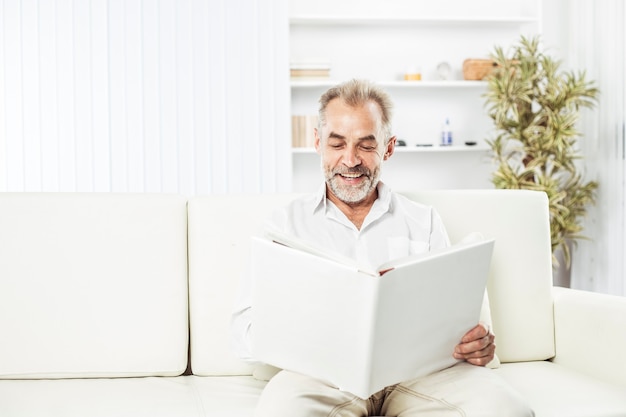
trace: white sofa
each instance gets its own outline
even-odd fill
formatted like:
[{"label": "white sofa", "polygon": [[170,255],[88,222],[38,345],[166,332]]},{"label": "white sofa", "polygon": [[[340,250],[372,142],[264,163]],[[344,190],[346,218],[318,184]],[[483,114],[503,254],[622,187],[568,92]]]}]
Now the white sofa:
[{"label": "white sofa", "polygon": [[[265,382],[252,376],[253,369],[232,355],[228,344],[230,312],[250,234],[254,234],[272,209],[289,201],[295,195],[236,195],[187,198],[175,195],[119,194],[0,193],[0,417],[29,416],[177,416],[251,416]],[[478,191],[429,191],[406,193],[411,198],[434,205],[440,212],[453,240],[472,230],[497,238],[488,290],[501,367],[497,371],[526,397],[538,416],[626,416],[626,298],[556,288],[552,288],[547,203],[545,196],[535,192],[482,190]]]}]

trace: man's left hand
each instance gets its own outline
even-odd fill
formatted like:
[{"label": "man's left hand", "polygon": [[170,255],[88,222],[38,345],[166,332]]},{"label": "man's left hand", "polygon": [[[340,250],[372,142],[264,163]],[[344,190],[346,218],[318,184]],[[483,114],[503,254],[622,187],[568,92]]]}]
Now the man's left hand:
[{"label": "man's left hand", "polygon": [[482,323],[480,323],[465,334],[460,342],[455,348],[453,356],[457,359],[464,360],[474,365],[480,366],[484,366],[490,362],[495,356],[495,335],[491,332],[489,327]]}]

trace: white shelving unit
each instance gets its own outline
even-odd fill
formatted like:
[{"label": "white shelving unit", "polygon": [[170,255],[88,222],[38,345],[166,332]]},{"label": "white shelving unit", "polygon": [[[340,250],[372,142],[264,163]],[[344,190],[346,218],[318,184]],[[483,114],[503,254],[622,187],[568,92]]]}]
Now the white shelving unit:
[{"label": "white shelving unit", "polygon": [[[486,81],[463,81],[462,64],[466,58],[487,58],[497,44],[505,48],[518,42],[520,35],[532,35],[541,32],[541,1],[515,0],[504,5],[498,0],[478,0],[470,5],[461,0],[445,0],[434,3],[421,0],[390,0],[383,5],[373,0],[361,0],[358,12],[342,3],[329,0],[290,0],[290,59],[292,63],[329,63],[331,70],[330,79],[314,80],[291,80],[291,111],[293,115],[317,114],[318,97],[329,87],[350,78],[364,78],[374,81],[389,92],[395,104],[393,123],[395,135],[406,142],[407,147],[399,147],[391,162],[385,163],[383,179],[396,188],[409,188],[419,186],[423,188],[491,188],[490,175],[492,168],[485,139],[489,137],[492,123],[486,114],[483,95],[486,91]],[[307,191],[320,184],[319,159],[312,149],[293,148],[293,187],[295,191]],[[455,147],[438,147],[441,126],[446,118],[451,120]],[[422,81],[404,81],[403,76],[407,68],[421,67]],[[447,62],[452,70],[449,79],[441,80],[435,68],[440,62]],[[477,142],[476,146],[465,146],[464,142]]]},{"label": "white shelving unit", "polygon": [[374,26],[404,24],[409,25],[456,25],[460,24],[465,25],[508,25],[535,24],[538,18],[530,17],[488,16],[463,17],[457,16],[437,16],[405,17],[401,16],[385,17],[349,17],[337,16],[311,15],[309,16],[294,16],[290,17],[290,25],[320,25],[324,26],[343,25],[359,25]]},{"label": "white shelving unit", "polygon": [[[394,153],[441,153],[464,152],[477,152],[481,153],[488,152],[489,148],[483,145],[478,146],[476,145],[471,146],[465,145],[457,145],[453,146],[426,146],[420,147],[396,146]],[[291,149],[293,154],[304,154],[304,155],[317,153],[314,148],[306,147],[296,147]]]},{"label": "white shelving unit", "polygon": [[[383,87],[388,88],[418,89],[429,88],[473,88],[484,89],[487,84],[485,81],[469,81],[451,80],[429,81],[409,81],[399,80],[397,81],[378,81],[377,84]],[[318,88],[327,88],[337,84],[340,80],[327,79],[329,80],[291,80],[291,89]]]}]

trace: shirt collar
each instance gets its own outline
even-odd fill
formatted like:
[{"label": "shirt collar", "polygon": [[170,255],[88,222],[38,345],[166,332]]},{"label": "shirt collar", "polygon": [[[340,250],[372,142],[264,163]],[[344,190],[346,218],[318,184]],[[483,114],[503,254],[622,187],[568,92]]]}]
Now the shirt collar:
[{"label": "shirt collar", "polygon": [[388,186],[381,181],[380,180],[377,186],[378,194],[378,198],[374,204],[379,206],[382,211],[386,212],[389,210],[391,203],[391,199],[392,195],[391,190]]},{"label": "shirt collar", "polygon": [[318,210],[322,209],[326,210],[326,184],[327,183],[323,182],[315,194],[314,202],[312,211],[315,212]]}]

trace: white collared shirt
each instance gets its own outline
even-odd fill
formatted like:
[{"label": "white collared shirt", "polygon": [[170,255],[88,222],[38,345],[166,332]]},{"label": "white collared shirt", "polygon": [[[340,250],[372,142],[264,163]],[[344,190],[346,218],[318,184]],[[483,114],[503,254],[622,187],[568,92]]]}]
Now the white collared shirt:
[{"label": "white collared shirt", "polygon": [[[418,204],[392,191],[380,181],[377,188],[378,196],[359,230],[327,197],[325,184],[314,194],[297,199],[288,205],[276,211],[268,221],[266,228],[298,237],[326,250],[353,258],[360,265],[374,269],[379,265],[390,260],[413,254],[449,246],[450,242],[443,224],[438,214],[432,207]],[[238,298],[232,318],[232,344],[235,351],[242,359],[253,361],[250,348],[251,316],[251,289],[250,274],[244,274]]]}]

